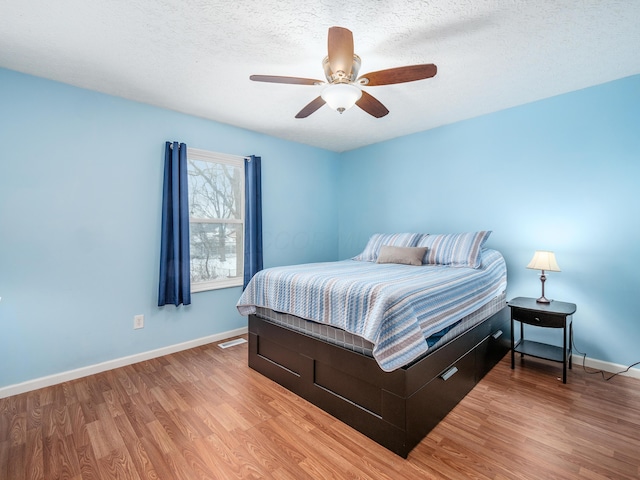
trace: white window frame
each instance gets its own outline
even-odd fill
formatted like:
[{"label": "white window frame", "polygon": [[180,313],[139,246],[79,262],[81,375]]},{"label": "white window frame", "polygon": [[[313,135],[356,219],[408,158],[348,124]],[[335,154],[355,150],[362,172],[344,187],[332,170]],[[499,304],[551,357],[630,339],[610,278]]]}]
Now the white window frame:
[{"label": "white window frame", "polygon": [[[224,164],[240,168],[242,172],[241,183],[241,219],[205,219],[189,217],[190,235],[191,237],[191,223],[217,223],[238,224],[242,224],[242,238],[239,245],[236,245],[236,255],[239,255],[242,260],[242,269],[244,269],[244,246],[245,224],[245,202],[244,157],[237,156],[213,152],[187,147],[187,158],[202,161],[219,164]],[[238,276],[230,279],[203,281],[205,282],[191,282],[191,292],[193,293],[232,287],[242,286],[244,276],[242,270]]]}]

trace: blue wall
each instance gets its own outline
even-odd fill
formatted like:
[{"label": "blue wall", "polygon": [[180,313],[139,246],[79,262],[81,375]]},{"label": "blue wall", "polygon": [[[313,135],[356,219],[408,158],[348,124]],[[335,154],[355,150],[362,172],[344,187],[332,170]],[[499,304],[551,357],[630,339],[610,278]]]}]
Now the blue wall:
[{"label": "blue wall", "polygon": [[[338,154],[224,125],[14,72],[0,68],[0,303],[0,387],[228,331],[246,326],[246,320],[235,309],[240,287],[194,294],[192,306],[157,308],[157,291],[161,193],[164,141],[176,139],[196,148],[238,155],[259,154],[263,159],[265,265],[334,260],[337,256],[337,196]],[[145,329],[133,331],[133,315],[145,314]]]},{"label": "blue wall", "polygon": [[[508,296],[540,296],[539,272],[525,268],[536,249],[554,250],[562,272],[547,274],[546,297],[576,303],[579,309],[574,317],[576,346],[591,358],[627,365],[640,360],[640,192],[640,75],[351,151],[342,155],[340,179],[340,259],[358,254],[371,233],[401,231],[448,233],[487,229],[494,230],[487,245],[504,252],[509,272]],[[558,336],[548,332],[531,333],[557,344]]]},{"label": "blue wall", "polygon": [[[640,226],[637,219],[640,201],[636,186],[640,178],[640,75],[341,154],[284,141],[233,127],[1,69],[0,71],[0,385],[1,387],[239,328],[247,323],[234,309],[240,288],[196,293],[193,306],[157,308],[156,304],[163,146],[166,140],[180,140],[193,147],[237,155],[260,154],[263,158],[265,266],[342,259],[359,253],[371,233],[382,231],[456,232],[493,229],[488,245],[503,251],[509,268],[509,296],[539,296],[538,273],[525,268],[535,249],[553,249],[563,272],[548,274],[548,297],[578,303],[575,325],[577,346],[592,358],[622,364],[639,361],[640,323],[636,314],[640,309]],[[145,314],[145,329],[133,331],[133,314]]]}]

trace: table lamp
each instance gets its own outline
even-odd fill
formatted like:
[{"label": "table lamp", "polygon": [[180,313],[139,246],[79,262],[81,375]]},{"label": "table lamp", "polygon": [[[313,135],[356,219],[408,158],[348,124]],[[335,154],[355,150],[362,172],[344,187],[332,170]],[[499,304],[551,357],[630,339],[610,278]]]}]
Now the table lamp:
[{"label": "table lamp", "polygon": [[559,272],[561,271],[556,261],[554,253],[549,251],[536,251],[532,259],[529,263],[526,268],[541,270],[540,278],[542,286],[542,293],[541,297],[537,299],[537,303],[548,304],[551,302],[545,297],[544,290],[544,284],[546,280],[545,271],[550,271]]}]

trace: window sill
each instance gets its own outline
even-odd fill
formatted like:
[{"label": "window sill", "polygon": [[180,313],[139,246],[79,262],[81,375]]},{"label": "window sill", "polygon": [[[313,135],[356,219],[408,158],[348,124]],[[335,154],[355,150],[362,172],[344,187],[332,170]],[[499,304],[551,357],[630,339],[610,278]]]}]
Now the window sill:
[{"label": "window sill", "polygon": [[243,283],[242,279],[235,278],[229,279],[216,281],[196,283],[191,285],[191,293],[195,293],[234,287],[242,287]]}]

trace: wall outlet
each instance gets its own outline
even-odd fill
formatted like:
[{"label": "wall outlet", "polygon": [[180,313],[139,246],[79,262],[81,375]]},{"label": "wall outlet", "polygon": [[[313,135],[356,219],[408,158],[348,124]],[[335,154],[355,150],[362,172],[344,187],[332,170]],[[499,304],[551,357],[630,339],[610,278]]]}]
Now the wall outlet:
[{"label": "wall outlet", "polygon": [[134,324],[133,328],[135,329],[139,329],[144,328],[144,315],[140,314],[141,315],[135,315],[134,318]]}]

